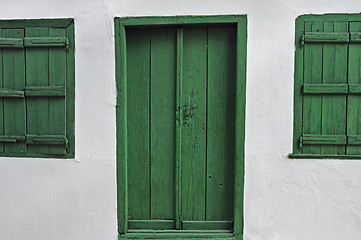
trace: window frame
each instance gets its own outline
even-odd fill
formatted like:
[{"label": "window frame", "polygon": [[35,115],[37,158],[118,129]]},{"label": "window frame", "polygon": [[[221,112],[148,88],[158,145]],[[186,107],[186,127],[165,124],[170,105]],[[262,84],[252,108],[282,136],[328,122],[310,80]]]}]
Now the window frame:
[{"label": "window frame", "polygon": [[[117,102],[116,106],[117,144],[117,196],[118,228],[119,238],[132,238],[136,237],[147,238],[154,238],[155,236],[165,239],[203,237],[201,238],[217,237],[226,239],[241,238],[243,234],[243,202],[244,180],[244,151],[245,129],[245,112],[246,90],[247,28],[247,15],[219,15],[217,16],[187,16],[153,17],[127,17],[123,18],[117,17],[114,19],[115,29],[115,49],[116,71]],[[235,177],[234,200],[234,228],[233,233],[213,233],[201,231],[195,231],[173,230],[165,231],[150,230],[145,233],[135,232],[128,232],[127,212],[128,210],[127,199],[127,103],[126,80],[126,33],[125,28],[128,26],[175,25],[196,24],[224,24],[237,24],[237,34],[236,45],[237,51],[236,56],[236,100],[235,121],[236,125],[235,142]],[[118,150],[125,149],[122,151]]]},{"label": "window frame", "polygon": [[302,91],[303,80],[304,52],[303,54],[304,46],[303,48],[302,38],[305,31],[305,22],[310,21],[343,21],[352,22],[354,21],[361,22],[361,14],[331,14],[319,15],[310,14],[306,15],[302,15],[297,18],[295,22],[295,52],[294,63],[295,61],[294,70],[294,108],[293,131],[293,152],[288,155],[289,158],[305,158],[316,159],[361,159],[361,155],[344,155],[322,154],[303,154],[299,147],[300,143],[299,139],[302,134],[302,130],[303,122],[302,115],[303,103],[301,89]]},{"label": "window frame", "polygon": [[74,127],[75,121],[74,122],[75,114],[75,55],[74,20],[70,18],[64,18],[60,19],[27,19],[5,20],[0,20],[0,28],[15,28],[38,27],[51,27],[66,28],[67,35],[68,41],[66,59],[67,57],[66,68],[66,95],[65,99],[66,103],[66,135],[68,142],[68,148],[67,153],[63,155],[51,154],[29,153],[0,153],[0,157],[7,157],[30,158],[50,158],[63,159],[74,158],[75,154],[75,131]]}]

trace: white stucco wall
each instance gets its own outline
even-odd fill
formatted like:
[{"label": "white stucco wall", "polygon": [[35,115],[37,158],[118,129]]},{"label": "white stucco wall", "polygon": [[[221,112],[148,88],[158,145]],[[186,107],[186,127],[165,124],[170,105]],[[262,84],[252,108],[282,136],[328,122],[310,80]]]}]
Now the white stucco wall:
[{"label": "white stucco wall", "polygon": [[114,39],[113,20],[114,16],[169,15],[248,14],[247,96],[245,157],[246,165],[245,183],[244,238],[248,240],[340,240],[361,240],[361,160],[344,161],[332,160],[293,160],[286,157],[292,147],[293,105],[294,29],[294,22],[298,15],[309,13],[356,13],[361,11],[361,0],[182,0],[26,0],[0,1],[0,19],[49,18],[60,18],[69,17],[75,19],[76,63],[76,111],[75,115],[76,157],[72,160],[0,158],[0,240],[117,240],[115,148],[115,100]]}]

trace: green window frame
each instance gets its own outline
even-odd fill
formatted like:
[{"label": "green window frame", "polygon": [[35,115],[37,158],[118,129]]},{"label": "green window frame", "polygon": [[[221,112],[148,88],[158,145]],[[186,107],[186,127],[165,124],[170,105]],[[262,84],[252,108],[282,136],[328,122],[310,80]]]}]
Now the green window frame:
[{"label": "green window frame", "polygon": [[359,64],[361,57],[361,14],[329,14],[327,15],[303,15],[297,18],[296,22],[295,45],[296,49],[295,54],[294,113],[293,153],[288,156],[292,158],[324,158],[347,159],[361,159],[361,112],[359,108],[361,101],[361,68]]},{"label": "green window frame", "polygon": [[[186,16],[164,17],[137,17],[115,18],[115,42],[117,101],[116,109],[117,129],[117,162],[118,230],[120,239],[142,238],[146,239],[151,238],[169,239],[180,238],[186,239],[201,238],[205,239],[212,238],[232,239],[237,238],[242,238],[243,232],[243,195],[244,173],[244,144],[245,122],[246,65],[247,23],[247,17],[244,15],[228,15],[226,16]],[[236,38],[235,45],[235,110],[234,165],[234,193],[233,200],[234,204],[233,211],[233,229],[229,231],[217,230],[209,230],[209,226],[204,230],[199,229],[195,230],[179,230],[180,222],[180,217],[175,217],[176,230],[158,230],[136,229],[129,230],[128,209],[128,175],[127,171],[128,161],[128,140],[127,133],[129,129],[127,125],[128,112],[127,93],[127,51],[126,30],[130,27],[171,26],[192,26],[196,26],[231,25],[235,26],[235,34]],[[177,54],[176,60],[177,70],[177,82],[181,81],[182,77],[182,70],[179,70],[182,63],[182,54]],[[182,48],[183,30],[176,31],[177,47],[177,52],[182,52]],[[181,200],[176,190],[176,198],[179,204],[175,203],[175,216],[180,216],[181,207],[179,206]],[[179,177],[180,165],[176,165],[176,178]],[[136,224],[141,225],[144,223],[140,221]],[[169,222],[164,221],[165,225]]]},{"label": "green window frame", "polygon": [[74,158],[74,86],[75,82],[74,65],[74,24],[73,19],[36,19],[32,20],[0,20],[0,156],[9,157],[66,158]]}]

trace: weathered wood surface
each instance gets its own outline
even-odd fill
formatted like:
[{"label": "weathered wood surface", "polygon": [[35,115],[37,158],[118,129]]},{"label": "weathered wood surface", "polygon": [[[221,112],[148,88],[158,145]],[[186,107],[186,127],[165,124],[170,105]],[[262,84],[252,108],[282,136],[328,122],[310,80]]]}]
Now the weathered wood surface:
[{"label": "weathered wood surface", "polygon": [[[130,28],[126,29],[127,41],[127,100],[128,198],[128,216],[130,229],[168,229],[171,225],[173,229],[191,228],[188,221],[213,221],[208,228],[223,229],[231,225],[216,221],[233,221],[234,173],[235,103],[235,76],[236,28],[231,26],[225,27],[190,27],[166,27]],[[193,227],[204,228],[201,223]]]}]

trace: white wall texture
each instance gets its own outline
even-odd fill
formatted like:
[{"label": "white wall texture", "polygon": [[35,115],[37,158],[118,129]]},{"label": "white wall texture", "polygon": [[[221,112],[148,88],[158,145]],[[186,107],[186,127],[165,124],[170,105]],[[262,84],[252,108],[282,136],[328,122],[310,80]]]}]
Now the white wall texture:
[{"label": "white wall texture", "polygon": [[340,240],[361,240],[361,160],[334,160],[288,159],[286,155],[292,151],[294,46],[294,30],[296,17],[302,14],[345,13],[356,13],[361,11],[361,0],[182,0],[14,0],[10,1],[0,0],[0,19],[53,18],[75,18],[76,66],[75,114],[76,155],[74,160],[42,159],[0,158],[0,240],[117,240],[116,190],[115,79],[114,34],[113,17],[118,16],[207,15],[218,14],[248,14],[247,93],[246,116],[245,181],[244,240]]}]

